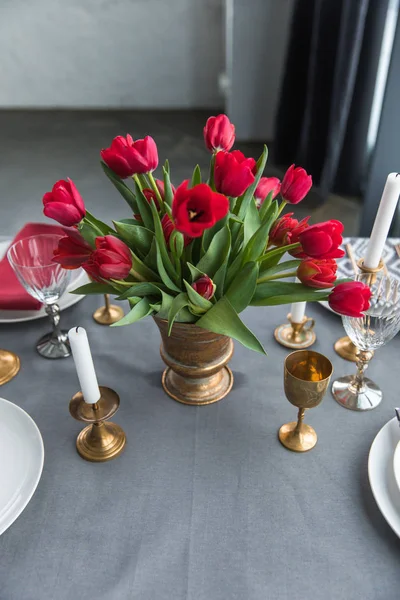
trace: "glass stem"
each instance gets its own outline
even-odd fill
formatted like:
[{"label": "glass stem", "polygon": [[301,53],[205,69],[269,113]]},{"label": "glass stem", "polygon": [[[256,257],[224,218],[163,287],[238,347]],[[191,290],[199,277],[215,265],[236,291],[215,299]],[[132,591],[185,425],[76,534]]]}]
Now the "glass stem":
[{"label": "glass stem", "polygon": [[357,366],[357,372],[355,375],[353,380],[350,385],[355,389],[356,393],[360,393],[364,387],[364,375],[370,361],[372,357],[372,353],[368,351],[364,351],[360,350],[358,354],[358,359],[356,364]]},{"label": "glass stem", "polygon": [[46,312],[50,318],[53,328],[53,333],[52,337],[60,342],[64,340],[64,335],[63,335],[59,325],[60,321],[60,310],[58,304],[50,304],[45,307]]}]

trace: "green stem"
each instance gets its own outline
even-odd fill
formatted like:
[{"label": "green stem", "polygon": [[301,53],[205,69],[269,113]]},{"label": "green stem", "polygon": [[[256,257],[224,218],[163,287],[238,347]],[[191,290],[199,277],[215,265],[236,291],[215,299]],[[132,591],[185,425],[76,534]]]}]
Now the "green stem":
[{"label": "green stem", "polygon": [[295,277],[297,274],[297,270],[293,271],[291,271],[284,274],[282,273],[274,275],[266,276],[257,279],[257,284],[259,283],[263,283],[269,281],[286,278],[291,277]]},{"label": "green stem", "polygon": [[140,180],[137,174],[133,174],[135,175],[132,175],[132,178],[136,183],[141,191],[143,190],[143,188]]},{"label": "green stem", "polygon": [[97,225],[90,220],[91,219],[86,216],[83,219],[83,221],[99,234],[99,235],[103,237],[105,235]]},{"label": "green stem", "polygon": [[160,209],[163,205],[163,200],[161,196],[160,192],[153,176],[151,172],[149,171],[147,174],[152,188],[155,193],[159,203],[160,207]]},{"label": "green stem", "polygon": [[278,216],[280,216],[280,215],[286,206],[287,204],[288,203],[284,200],[283,200],[278,210]]},{"label": "green stem", "polygon": [[213,153],[211,159],[210,164],[209,175],[208,184],[211,188],[214,192],[215,190],[214,178],[215,158],[215,154],[217,153]]},{"label": "green stem", "polygon": [[278,254],[283,254],[282,251],[288,252],[292,250],[301,246],[300,242],[295,243],[284,246],[278,247],[268,251],[258,259],[259,262],[263,262],[263,261],[271,258]]}]

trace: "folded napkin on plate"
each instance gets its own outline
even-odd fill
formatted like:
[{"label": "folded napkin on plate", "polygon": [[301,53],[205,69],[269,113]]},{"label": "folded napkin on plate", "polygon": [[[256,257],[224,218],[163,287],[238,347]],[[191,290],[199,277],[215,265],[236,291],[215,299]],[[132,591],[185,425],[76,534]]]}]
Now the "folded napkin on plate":
[{"label": "folded napkin on plate", "polygon": [[[39,310],[42,304],[27,293],[18,280],[11,266],[8,261],[6,254],[0,262],[0,309],[11,310]],[[32,236],[42,234],[63,234],[64,230],[58,226],[41,223],[27,223],[16,236],[11,245],[20,240]]]}]

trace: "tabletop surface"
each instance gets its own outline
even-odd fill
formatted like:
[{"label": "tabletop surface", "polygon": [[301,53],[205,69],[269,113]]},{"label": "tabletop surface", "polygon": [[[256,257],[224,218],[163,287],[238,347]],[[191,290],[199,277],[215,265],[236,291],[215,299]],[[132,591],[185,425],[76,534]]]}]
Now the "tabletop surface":
[{"label": "tabletop surface", "polygon": [[[77,324],[87,328],[100,384],[114,388],[120,394],[121,406],[113,420],[125,429],[128,443],[123,454],[111,463],[94,464],[82,460],[75,451],[75,439],[82,425],[69,417],[68,402],[79,387],[72,358],[50,362],[35,353],[35,340],[49,329],[47,320],[0,326],[0,346],[20,354],[22,367],[17,377],[0,389],[0,395],[24,408],[35,420],[44,438],[45,460],[41,481],[30,503],[11,527],[0,537],[0,600],[138,599],[143,600],[293,600],[309,598],[316,600],[398,600],[400,591],[399,540],[386,523],[374,502],[368,481],[367,464],[369,448],[380,427],[394,416],[394,406],[398,403],[399,336],[378,352],[370,365],[370,374],[384,390],[383,402],[374,412],[358,413],[341,408],[328,393],[319,407],[307,412],[306,421],[314,426],[318,434],[317,448],[306,454],[290,453],[276,439],[279,426],[296,418],[296,409],[286,400],[283,390],[283,362],[287,352],[273,341],[273,329],[285,320],[288,307],[254,308],[244,312],[244,320],[258,335],[268,351],[268,358],[251,352],[237,343],[231,364],[236,380],[229,396],[214,405],[195,407],[179,404],[165,395],[159,382],[163,366],[159,354],[159,333],[151,319],[125,328],[103,328],[90,317],[102,298],[91,296],[62,313],[61,324],[67,329]],[[336,376],[352,373],[355,367],[334,354],[333,343],[343,332],[340,318],[317,305],[307,305],[307,315],[315,317],[318,340],[313,348],[332,359]]]}]

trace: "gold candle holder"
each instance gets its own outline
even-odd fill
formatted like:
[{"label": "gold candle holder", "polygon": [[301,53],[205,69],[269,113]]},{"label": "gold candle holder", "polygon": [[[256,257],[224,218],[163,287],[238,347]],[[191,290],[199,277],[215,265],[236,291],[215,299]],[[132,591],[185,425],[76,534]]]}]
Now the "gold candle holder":
[{"label": "gold candle holder", "polygon": [[105,305],[97,309],[93,314],[93,318],[98,324],[105,325],[110,325],[117,322],[124,316],[124,312],[122,307],[115,305],[111,304],[109,294],[105,294],[104,297],[105,301]]},{"label": "gold candle holder", "polygon": [[327,390],[333,369],[331,362],[323,355],[313,351],[304,350],[291,353],[286,357],[284,367],[284,387],[286,396],[290,403],[298,408],[298,420],[283,425],[279,430],[278,436],[280,441],[287,449],[297,452],[305,452],[310,450],[317,444],[317,434],[312,427],[304,423],[305,410],[318,406],[321,402]]},{"label": "gold candle holder", "polygon": [[18,356],[12,352],[4,349],[0,349],[0,386],[10,381],[14,377],[16,376],[20,369],[20,360]]},{"label": "gold candle holder", "polygon": [[76,393],[73,397],[70,402],[69,408],[71,416],[76,419],[90,424],[81,431],[77,437],[76,446],[78,452],[83,459],[93,462],[103,462],[108,461],[120,455],[124,448],[126,443],[126,437],[122,428],[117,424],[110,422],[105,422],[115,414],[119,407],[120,401],[118,394],[113,390],[109,388],[100,386],[101,398],[94,404],[85,403],[82,392]]},{"label": "gold candle holder", "polygon": [[[349,361],[356,362],[358,361],[358,356],[359,350],[352,342],[348,336],[343,336],[336,341],[334,345],[334,349],[337,354],[344,359]],[[364,266],[364,259],[362,258],[356,263],[361,272],[366,276],[363,280],[367,285],[371,285],[375,282],[380,271],[384,270],[385,266],[382,259],[377,267],[372,269]]]},{"label": "gold candle holder", "polygon": [[315,343],[316,339],[316,335],[313,330],[315,325],[314,319],[304,316],[301,323],[293,323],[290,312],[287,317],[290,323],[283,324],[277,327],[274,332],[274,336],[276,341],[283,346],[293,349],[303,349],[308,347]]}]

